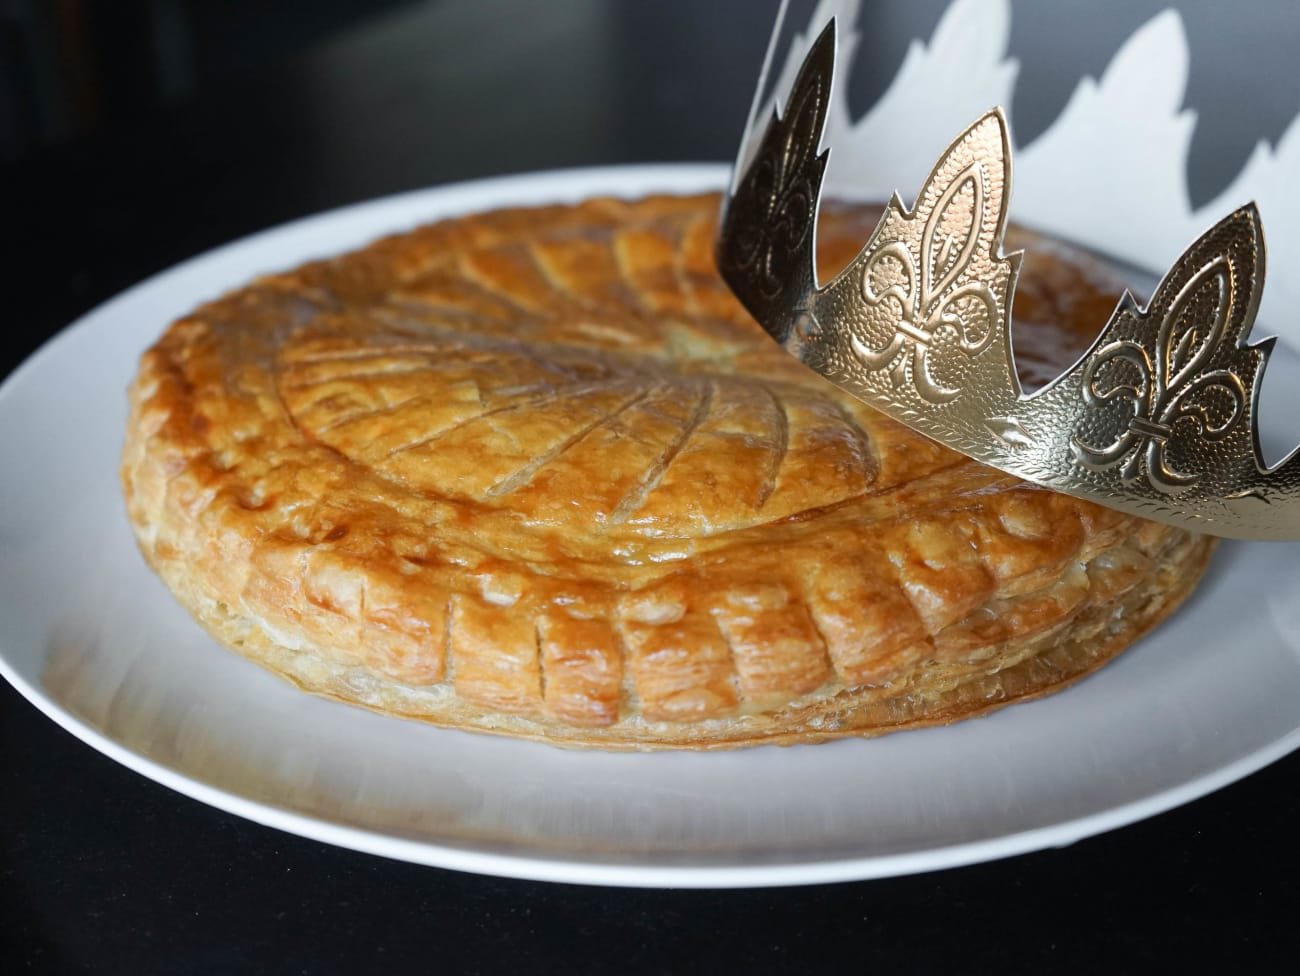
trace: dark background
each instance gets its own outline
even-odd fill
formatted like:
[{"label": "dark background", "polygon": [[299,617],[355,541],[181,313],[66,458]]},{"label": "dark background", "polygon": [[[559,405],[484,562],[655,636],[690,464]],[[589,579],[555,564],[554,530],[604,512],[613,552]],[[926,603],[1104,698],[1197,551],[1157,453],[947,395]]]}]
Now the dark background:
[{"label": "dark background", "polygon": [[[384,861],[269,830],[200,805],[127,771],[70,738],[5,686],[0,687],[0,969],[10,972],[333,972],[415,968],[460,972],[624,972],[803,971],[834,964],[912,972],[1149,970],[1294,963],[1297,937],[1297,755],[1190,806],[1065,849],[911,878],[807,888],[719,892],[624,891],[496,880]],[[381,194],[497,173],[626,162],[729,159],[735,149],[776,4],[741,0],[406,0],[0,0],[0,308],[0,378],[54,332],[114,293],[193,254],[287,219]],[[1233,176],[1258,138],[1276,139],[1300,108],[1293,59],[1300,37],[1300,6],[1289,0],[1181,3],[1194,54],[1187,104],[1200,114],[1190,171],[1193,200],[1206,201]],[[1023,143],[1055,117],[1079,76],[1099,73],[1121,40],[1164,5],[1146,0],[1014,1],[1012,52],[1023,65],[1012,115]],[[944,4],[936,0],[865,0],[868,20],[852,100],[864,108],[898,68],[911,35],[928,36]]]}]

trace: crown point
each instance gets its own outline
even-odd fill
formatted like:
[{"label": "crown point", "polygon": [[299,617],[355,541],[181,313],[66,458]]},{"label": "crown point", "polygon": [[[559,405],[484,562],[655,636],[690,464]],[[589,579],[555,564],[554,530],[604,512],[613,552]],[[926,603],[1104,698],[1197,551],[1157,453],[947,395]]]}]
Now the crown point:
[{"label": "crown point", "polygon": [[1001,106],[994,106],[987,111],[970,126],[964,135],[968,135],[988,127],[995,127],[999,132],[1004,146],[1009,143],[1009,123],[1004,111]]},{"label": "crown point", "polygon": [[1251,200],[1239,209],[1238,213],[1242,214],[1250,223],[1256,237],[1262,239],[1263,234],[1262,225],[1262,218],[1256,201]]}]

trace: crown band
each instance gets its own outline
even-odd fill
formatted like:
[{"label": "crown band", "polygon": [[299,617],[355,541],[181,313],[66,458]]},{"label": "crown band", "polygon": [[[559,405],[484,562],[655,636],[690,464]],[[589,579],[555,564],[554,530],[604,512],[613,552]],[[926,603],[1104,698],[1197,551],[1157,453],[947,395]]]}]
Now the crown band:
[{"label": "crown band", "polygon": [[819,288],[814,265],[815,226],[828,151],[821,152],[836,56],[833,19],[809,50],[783,113],[774,112],[751,163],[735,181],[720,224],[716,260],[725,280],[759,323],[793,355],[852,395],[952,449],[1030,482],[1193,531],[1247,539],[1300,540],[1300,451],[1270,470],[1261,457],[1257,430],[1259,385],[1273,340],[1247,343],[1263,287],[1264,251],[1258,215],[1253,203],[1227,216],[1186,249],[1142,308],[1127,291],[1090,349],[1055,381],[1026,395],[1016,375],[1010,335],[1011,306],[1021,255],[1002,253],[1011,185],[1011,153],[1005,118],[995,109],[969,127],[940,157],[909,212],[896,193],[863,250],[834,280]]}]

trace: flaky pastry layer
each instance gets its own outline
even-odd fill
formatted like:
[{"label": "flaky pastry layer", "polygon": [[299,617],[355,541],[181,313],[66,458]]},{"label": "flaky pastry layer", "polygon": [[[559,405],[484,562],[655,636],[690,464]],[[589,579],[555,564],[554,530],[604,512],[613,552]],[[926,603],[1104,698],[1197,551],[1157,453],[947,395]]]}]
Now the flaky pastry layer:
[{"label": "flaky pastry layer", "polygon": [[[710,256],[718,198],[703,196],[504,211],[441,222],[347,255],[260,280],[179,320],[144,357],[134,385],[122,474],[131,520],[146,558],[182,602],[218,640],[312,692],[437,724],[603,748],[718,747],[808,741],[947,722],[1055,689],[1098,666],[1172,611],[1201,576],[1210,541],[1033,487],[951,453],[854,401],[787,356],[752,323],[716,276]],[[1037,238],[1017,293],[1017,352],[1026,383],[1042,382],[1085,346],[1121,287],[1096,262]],[[870,233],[874,211],[832,207],[819,227],[823,265],[843,265]]]}]

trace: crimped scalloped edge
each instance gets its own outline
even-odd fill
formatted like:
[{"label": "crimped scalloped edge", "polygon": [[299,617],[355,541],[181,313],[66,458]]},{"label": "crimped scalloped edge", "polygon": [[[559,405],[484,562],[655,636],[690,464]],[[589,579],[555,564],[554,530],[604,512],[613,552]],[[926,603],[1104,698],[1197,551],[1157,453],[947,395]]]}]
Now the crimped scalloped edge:
[{"label": "crimped scalloped edge", "polygon": [[911,691],[927,667],[923,664],[886,688],[829,686],[786,707],[769,712],[687,723],[652,722],[634,715],[602,728],[579,728],[548,717],[517,715],[478,705],[456,695],[448,681],[431,687],[410,686],[340,662],[311,648],[296,650],[274,641],[251,617],[241,615],[195,587],[182,562],[149,560],[180,602],[217,641],[304,691],[392,716],[422,721],[436,726],[546,742],[558,746],[618,751],[725,750],[764,745],[814,744],[849,737],[873,737],[900,731],[947,725],[1060,691],[1105,665],[1174,612],[1193,591],[1210,561],[1216,539],[1184,534],[1159,556],[1159,569],[1116,599],[1086,606],[1062,625],[1028,639],[982,649],[979,657],[999,661],[997,667],[981,672],[979,662],[971,662],[966,679],[935,690]]}]

